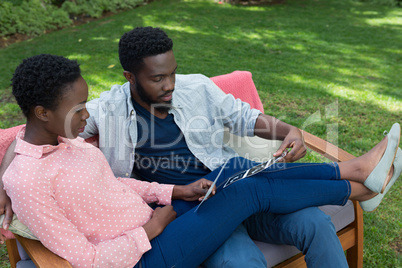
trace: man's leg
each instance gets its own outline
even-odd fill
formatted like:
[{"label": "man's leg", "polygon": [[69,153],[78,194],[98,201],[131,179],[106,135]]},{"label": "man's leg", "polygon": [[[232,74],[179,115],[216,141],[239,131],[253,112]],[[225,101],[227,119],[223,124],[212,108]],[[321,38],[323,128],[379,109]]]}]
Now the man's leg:
[{"label": "man's leg", "polygon": [[227,268],[231,267],[232,268],[237,267],[242,268],[246,267],[251,268],[260,267],[266,268],[267,264],[263,254],[251,239],[248,234],[246,229],[243,225],[239,225],[239,226],[220,248],[217,249],[208,259],[203,262],[203,267],[210,268],[220,268],[224,267]]},{"label": "man's leg", "polygon": [[274,244],[281,244],[294,245],[305,254],[305,259],[308,267],[333,267],[335,268],[348,267],[347,261],[341,245],[329,216],[316,207],[307,208],[288,214],[259,213],[248,218],[244,223],[247,230],[252,238],[261,241]]},{"label": "man's leg", "polygon": [[[220,268],[224,267],[229,268],[235,268],[237,267],[242,268],[246,267],[251,268],[266,268],[267,264],[264,256],[262,253],[249,236],[245,227],[241,223],[226,241],[207,259],[203,262],[202,266],[206,268]],[[172,204],[176,212],[178,217],[199,204],[199,202],[188,202],[181,200],[173,200]]]}]

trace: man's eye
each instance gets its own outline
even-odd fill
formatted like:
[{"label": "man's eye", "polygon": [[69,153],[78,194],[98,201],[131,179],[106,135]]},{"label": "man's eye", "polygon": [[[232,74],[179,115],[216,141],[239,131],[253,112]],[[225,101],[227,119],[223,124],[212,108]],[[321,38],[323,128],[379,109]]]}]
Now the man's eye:
[{"label": "man's eye", "polygon": [[163,77],[158,77],[153,80],[154,82],[158,82],[162,81]]}]

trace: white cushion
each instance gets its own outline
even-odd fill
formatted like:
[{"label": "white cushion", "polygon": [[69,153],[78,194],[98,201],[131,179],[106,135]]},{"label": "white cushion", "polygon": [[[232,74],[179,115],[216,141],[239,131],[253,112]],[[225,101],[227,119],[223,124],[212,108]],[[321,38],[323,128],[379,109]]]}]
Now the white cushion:
[{"label": "white cushion", "polygon": [[[16,215],[14,213],[12,221],[10,224],[9,229],[12,233],[31,239],[38,240],[34,234],[23,224],[19,221]],[[4,219],[5,215],[3,214],[1,215],[0,216],[0,223],[2,223]]]},{"label": "white cushion", "polygon": [[272,158],[274,153],[280,145],[282,141],[272,140],[268,140],[261,138],[257,136],[249,137],[240,137],[229,133],[228,129],[225,129],[224,134],[224,144],[228,145],[233,149],[241,156],[256,162],[263,162],[268,160]]}]

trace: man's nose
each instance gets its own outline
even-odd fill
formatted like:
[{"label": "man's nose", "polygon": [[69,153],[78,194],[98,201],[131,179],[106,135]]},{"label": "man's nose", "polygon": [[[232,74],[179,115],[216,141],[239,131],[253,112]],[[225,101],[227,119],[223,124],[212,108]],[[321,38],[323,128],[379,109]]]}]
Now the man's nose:
[{"label": "man's nose", "polygon": [[166,78],[166,82],[163,88],[164,91],[172,91],[174,89],[175,83],[175,75],[170,76],[167,80]]}]

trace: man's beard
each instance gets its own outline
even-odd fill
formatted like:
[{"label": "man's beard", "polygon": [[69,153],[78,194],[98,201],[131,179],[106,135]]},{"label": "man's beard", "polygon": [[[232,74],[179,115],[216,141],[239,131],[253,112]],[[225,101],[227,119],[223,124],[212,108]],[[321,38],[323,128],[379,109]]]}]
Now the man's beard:
[{"label": "man's beard", "polygon": [[[136,79],[135,87],[139,96],[141,100],[147,104],[152,108],[162,113],[167,112],[171,109],[172,105],[171,106],[172,100],[167,101],[163,103],[158,103],[153,101],[149,95],[145,90],[142,85],[138,82],[138,79]],[[173,91],[170,91],[165,94],[169,94]]]}]

